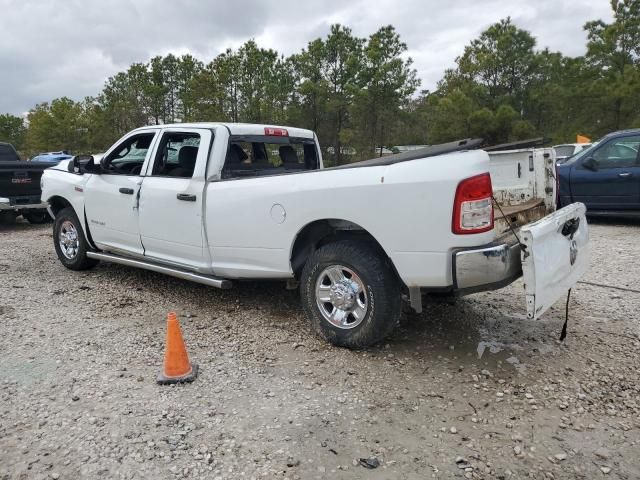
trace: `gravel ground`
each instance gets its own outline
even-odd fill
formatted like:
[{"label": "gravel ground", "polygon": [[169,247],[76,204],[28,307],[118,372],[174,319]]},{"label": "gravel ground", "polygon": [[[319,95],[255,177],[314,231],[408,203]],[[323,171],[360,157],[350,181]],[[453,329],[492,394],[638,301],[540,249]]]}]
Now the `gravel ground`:
[{"label": "gravel ground", "polygon": [[[568,338],[564,345],[557,341],[565,314],[562,300],[538,322],[525,320],[521,281],[499,291],[428,305],[423,315],[409,315],[395,334],[380,346],[357,352],[333,347],[312,336],[301,311],[296,292],[286,291],[281,283],[245,283],[225,292],[155,274],[105,263],[88,272],[69,272],[56,260],[49,226],[37,227],[22,223],[0,229],[0,317],[3,333],[0,338],[0,479],[135,478],[417,479],[434,478],[640,478],[640,310],[639,223],[598,223],[592,226],[592,268],[584,280],[601,285],[581,284],[573,291]],[[159,386],[154,382],[162,363],[166,314],[177,311],[191,358],[200,364],[200,377],[191,385]],[[381,463],[376,469],[366,469],[358,459],[374,457]]]}]

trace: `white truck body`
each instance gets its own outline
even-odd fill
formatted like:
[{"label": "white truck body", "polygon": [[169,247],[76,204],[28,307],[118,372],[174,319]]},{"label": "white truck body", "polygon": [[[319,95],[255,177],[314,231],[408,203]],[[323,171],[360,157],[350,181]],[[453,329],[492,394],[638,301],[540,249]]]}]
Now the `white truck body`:
[{"label": "white truck body", "polygon": [[[384,252],[416,309],[421,309],[420,292],[425,290],[469,292],[501,287],[521,275],[521,249],[511,229],[524,226],[516,220],[510,228],[496,210],[496,227],[469,234],[454,233],[452,226],[457,189],[463,180],[491,172],[496,198],[503,206],[505,217],[516,219],[515,211],[522,205],[540,207],[525,219],[547,225],[578,218],[581,242],[572,247],[586,250],[587,228],[583,209],[554,213],[555,180],[549,181],[549,160],[537,152],[520,167],[505,153],[489,155],[481,150],[461,150],[422,159],[415,151],[409,159],[396,156],[335,168],[324,168],[314,132],[290,127],[241,124],[202,123],[155,126],[134,130],[118,141],[102,158],[103,171],[71,172],[67,161],[44,172],[42,199],[50,204],[52,217],[69,205],[83,224],[90,257],[116,261],[219,286],[228,286],[231,279],[295,279],[316,244],[306,245],[307,237],[318,237],[318,231],[331,230],[333,235],[364,234]],[[248,169],[241,176],[225,177],[234,143],[242,141],[258,147],[265,138],[285,144],[294,138],[318,162],[314,167],[260,175]],[[200,138],[195,162],[188,178],[154,173],[158,162],[166,166],[168,152],[158,152],[170,134]],[[131,172],[109,172],[107,163],[123,145],[141,136],[150,139],[144,156]],[[587,254],[579,254],[580,265],[558,274],[572,280],[558,285],[550,296],[545,292],[543,304],[536,301],[536,318],[571,286],[587,263]],[[558,238],[547,240],[569,261],[572,241],[557,232]],[[561,267],[537,259],[536,267],[556,270]],[[535,224],[528,232],[540,244]],[[269,147],[265,147],[264,156],[270,156]],[[280,134],[280,140],[266,132]]]}]

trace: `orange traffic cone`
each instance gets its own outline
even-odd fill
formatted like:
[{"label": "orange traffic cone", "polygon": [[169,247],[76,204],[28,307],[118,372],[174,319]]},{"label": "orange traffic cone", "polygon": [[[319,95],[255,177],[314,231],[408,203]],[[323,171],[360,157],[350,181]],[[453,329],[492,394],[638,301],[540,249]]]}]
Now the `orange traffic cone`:
[{"label": "orange traffic cone", "polygon": [[198,371],[198,365],[190,363],[177,318],[175,312],[168,313],[167,324],[166,346],[163,369],[158,376],[157,381],[160,384],[169,384],[195,381]]}]

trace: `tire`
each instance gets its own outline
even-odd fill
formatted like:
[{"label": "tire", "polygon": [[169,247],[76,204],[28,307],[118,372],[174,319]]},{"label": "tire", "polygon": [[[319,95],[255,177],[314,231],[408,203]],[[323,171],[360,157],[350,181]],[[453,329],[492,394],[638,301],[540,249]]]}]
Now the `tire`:
[{"label": "tire", "polygon": [[[57,215],[53,227],[53,232],[54,246],[58,257],[60,261],[66,268],[77,271],[89,269],[95,266],[99,260],[88,258],[86,254],[89,248],[82,225],[72,207],[63,208]],[[61,243],[66,244],[65,248]]]},{"label": "tire", "polygon": [[303,308],[312,326],[318,335],[335,345],[355,349],[370,346],[380,341],[390,334],[399,322],[402,312],[402,302],[400,284],[396,274],[385,257],[372,246],[362,241],[344,240],[328,244],[315,251],[308,259],[301,274],[300,285]]},{"label": "tire", "polygon": [[28,220],[30,224],[41,224],[50,223],[51,219],[47,211],[43,209],[44,210],[33,210],[26,212],[22,214],[24,218]]}]

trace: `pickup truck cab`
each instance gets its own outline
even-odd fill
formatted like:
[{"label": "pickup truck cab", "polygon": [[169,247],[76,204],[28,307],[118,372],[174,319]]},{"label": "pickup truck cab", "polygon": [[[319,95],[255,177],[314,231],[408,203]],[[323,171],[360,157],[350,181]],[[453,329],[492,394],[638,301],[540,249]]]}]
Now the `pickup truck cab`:
[{"label": "pickup truck cab", "polygon": [[559,201],[562,206],[575,202],[580,202],[586,205],[588,215],[632,217],[640,217],[640,129],[611,132],[590,147],[576,154],[558,167],[559,187]]},{"label": "pickup truck cab", "polygon": [[[465,140],[332,168],[325,168],[316,136],[311,130],[267,125],[196,123],[145,127],[134,130],[115,143],[96,164],[92,156],[74,158],[44,172],[42,198],[49,203],[54,222],[54,246],[61,262],[72,270],[88,269],[101,260],[142,268],[222,288],[231,288],[232,282],[245,279],[280,279],[299,285],[304,310],[316,332],[334,344],[350,347],[364,347],[384,338],[397,324],[405,298],[416,311],[421,311],[423,291],[466,293],[499,288],[525,274],[528,317],[537,318],[578,280],[588,263],[588,234],[583,205],[575,204],[557,212],[542,210],[532,224],[516,225],[507,211],[503,217],[504,232],[495,229],[489,154],[472,148],[480,142]],[[552,161],[538,173],[543,181],[555,186]],[[514,183],[514,196],[525,199],[528,179]],[[500,166],[503,177],[509,170],[506,164]],[[513,164],[511,176],[522,168]],[[541,188],[542,195],[555,195]]]}]

